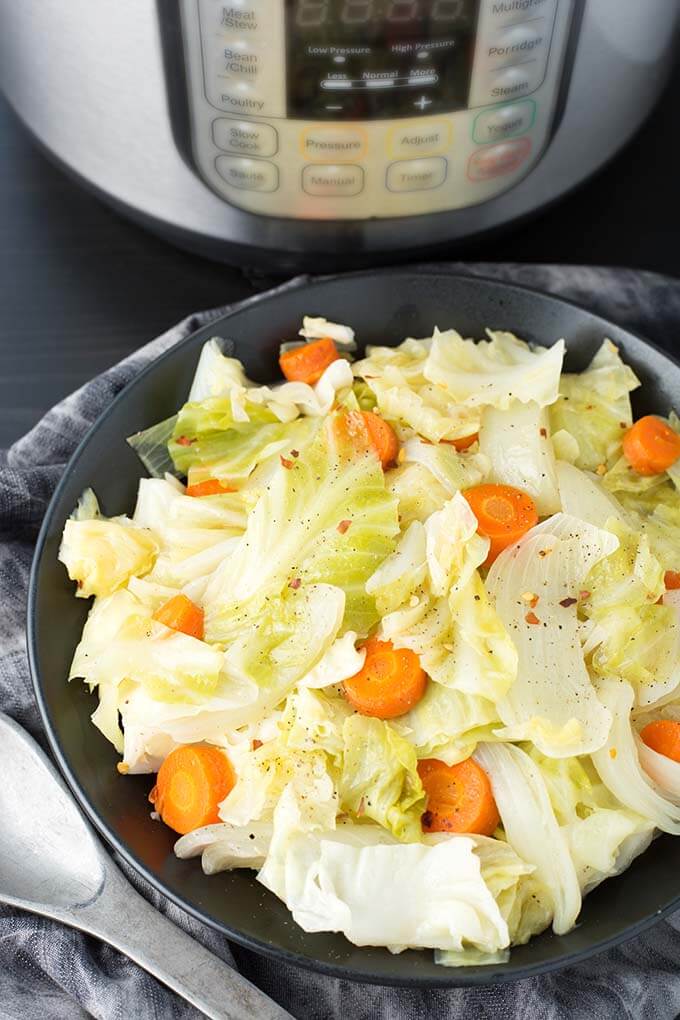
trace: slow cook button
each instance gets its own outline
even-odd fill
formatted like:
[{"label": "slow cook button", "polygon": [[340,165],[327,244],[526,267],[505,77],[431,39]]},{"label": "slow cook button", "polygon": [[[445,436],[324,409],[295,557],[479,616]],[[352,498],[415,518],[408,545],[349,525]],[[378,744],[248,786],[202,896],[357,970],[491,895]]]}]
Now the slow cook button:
[{"label": "slow cook button", "polygon": [[491,75],[489,82],[489,98],[493,100],[510,99],[531,93],[539,86],[544,76],[544,61],[537,58],[530,60],[525,64],[505,68]]},{"label": "slow cook button", "polygon": [[451,125],[444,121],[422,123],[412,126],[395,127],[390,131],[389,144],[390,153],[396,157],[420,156],[433,154],[446,151],[450,148],[452,131]]},{"label": "slow cook button", "polygon": [[326,162],[352,162],[364,153],[365,145],[365,137],[363,132],[352,129],[329,127],[317,127],[304,132],[301,139],[302,151],[305,158],[312,161]]},{"label": "slow cook button", "polygon": [[395,192],[426,190],[437,188],[445,181],[447,172],[447,160],[441,157],[409,160],[392,163],[387,169],[386,182],[388,190]]},{"label": "slow cook button", "polygon": [[479,144],[484,144],[501,141],[528,132],[532,126],[535,118],[536,104],[533,100],[529,99],[483,111],[476,116],[473,126],[473,140]]},{"label": "slow cook button", "polygon": [[312,164],[305,167],[302,174],[302,183],[303,189],[308,195],[327,197],[348,197],[356,195],[362,191],[364,182],[364,171],[360,166],[347,164],[331,165]]},{"label": "slow cook button", "polygon": [[216,160],[216,168],[220,176],[231,186],[245,190],[264,192],[272,192],[278,189],[279,175],[277,166],[271,162],[231,156],[218,156]]},{"label": "slow cook button", "polygon": [[278,149],[278,135],[275,129],[269,125],[244,121],[231,120],[224,118],[214,120],[212,127],[214,141],[217,147],[225,151],[247,155],[268,157],[275,155]]},{"label": "slow cook button", "polygon": [[527,158],[531,150],[531,143],[529,138],[525,137],[477,150],[469,159],[467,173],[468,178],[473,181],[482,181],[513,173],[520,168]]}]

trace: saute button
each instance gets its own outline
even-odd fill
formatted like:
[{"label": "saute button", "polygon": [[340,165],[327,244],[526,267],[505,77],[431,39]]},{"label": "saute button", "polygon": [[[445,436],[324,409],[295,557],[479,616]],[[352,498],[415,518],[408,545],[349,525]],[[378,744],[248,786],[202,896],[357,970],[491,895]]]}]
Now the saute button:
[{"label": "saute button", "polygon": [[422,122],[412,126],[394,127],[390,133],[389,146],[391,154],[397,157],[422,156],[445,151],[450,147],[452,131],[450,124],[444,121],[429,122]]},{"label": "saute button", "polygon": [[529,99],[483,111],[476,116],[473,127],[473,140],[479,144],[501,141],[525,133],[532,127],[535,117],[536,105],[533,100]]},{"label": "saute button", "polygon": [[468,178],[473,181],[482,181],[516,172],[525,161],[531,150],[531,143],[528,137],[521,138],[477,150],[469,159],[467,172]]},{"label": "saute button", "polygon": [[225,151],[255,156],[272,156],[278,151],[278,134],[274,128],[265,124],[219,118],[214,121],[212,126],[213,138],[217,147]]},{"label": "saute button", "polygon": [[447,160],[441,157],[435,158],[406,160],[393,163],[387,168],[386,182],[388,190],[395,192],[426,190],[437,188],[444,182],[447,172]]},{"label": "saute button", "polygon": [[348,164],[338,164],[326,165],[314,164],[304,167],[302,175],[302,183],[303,189],[308,195],[331,197],[350,197],[358,194],[363,190],[364,172],[360,166]]},{"label": "saute button", "polygon": [[333,161],[338,162],[346,161],[351,162],[363,154],[365,146],[365,137],[363,132],[351,129],[331,127],[317,127],[304,132],[301,139],[302,153],[308,159],[323,162]]},{"label": "saute button", "polygon": [[228,156],[218,156],[216,160],[216,168],[221,177],[231,186],[245,190],[264,192],[272,192],[278,189],[279,175],[276,165],[268,161]]}]

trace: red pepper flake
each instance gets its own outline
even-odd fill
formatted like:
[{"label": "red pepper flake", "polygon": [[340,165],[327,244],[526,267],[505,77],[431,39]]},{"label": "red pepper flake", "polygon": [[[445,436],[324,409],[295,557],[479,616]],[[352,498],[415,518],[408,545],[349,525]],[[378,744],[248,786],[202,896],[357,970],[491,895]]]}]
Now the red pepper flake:
[{"label": "red pepper flake", "polygon": [[337,526],[337,531],[341,534],[345,534],[351,525],[352,521],[349,519],[341,520]]},{"label": "red pepper flake", "polygon": [[534,612],[530,612],[525,615],[525,620],[528,624],[532,625],[536,625],[541,622]]},{"label": "red pepper flake", "polygon": [[579,601],[583,601],[587,600],[590,596],[591,592],[587,590],[581,590],[579,593]]},{"label": "red pepper flake", "polygon": [[596,468],[596,472],[598,476],[604,476],[607,472],[607,468],[605,464],[601,462]]},{"label": "red pepper flake", "polygon": [[573,597],[567,597],[559,602],[560,606],[567,608],[577,603],[577,599]]},{"label": "red pepper flake", "polygon": [[175,440],[178,445],[185,447],[189,446],[196,442],[196,439],[190,439],[189,437],[182,435]]},{"label": "red pepper flake", "polygon": [[543,439],[547,437],[547,430],[545,427],[541,427],[540,430],[540,435]]},{"label": "red pepper flake", "polygon": [[594,409],[594,405],[593,404],[589,404],[585,406],[586,411],[587,410],[591,410]]},{"label": "red pepper flake", "polygon": [[292,457],[297,458],[299,457],[299,451],[295,449],[294,449],[290,451]]},{"label": "red pepper flake", "polygon": [[356,814],[359,817],[365,814],[366,807],[365,802],[365,798],[362,796],[358,806]]},{"label": "red pepper flake", "polygon": [[82,579],[78,579],[80,580],[77,580],[77,587],[78,589],[82,589],[84,583]]},{"label": "red pepper flake", "polygon": [[539,549],[538,552],[539,557],[544,558],[550,554],[551,554],[553,550],[550,546],[549,548],[543,549]]},{"label": "red pepper flake", "polygon": [[609,754],[610,758],[615,759],[617,756],[617,748],[613,747],[609,749]]},{"label": "red pepper flake", "polygon": [[628,427],[626,423],[624,422],[619,422],[619,427],[622,429],[627,429]]},{"label": "red pepper flake", "polygon": [[283,467],[289,470],[292,469],[294,465],[292,461],[280,455],[280,461]]},{"label": "red pepper flake", "polygon": [[426,830],[432,826],[434,819],[433,813],[430,811],[425,811],[421,817],[421,821],[422,827]]},{"label": "red pepper flake", "polygon": [[288,587],[294,590],[300,589],[301,584],[301,580],[298,576],[298,578],[294,578],[289,582]]},{"label": "red pepper flake", "polygon": [[258,749],[262,746],[263,746],[263,742],[258,739],[254,739],[253,738],[251,748],[252,746],[252,751],[256,751]]}]

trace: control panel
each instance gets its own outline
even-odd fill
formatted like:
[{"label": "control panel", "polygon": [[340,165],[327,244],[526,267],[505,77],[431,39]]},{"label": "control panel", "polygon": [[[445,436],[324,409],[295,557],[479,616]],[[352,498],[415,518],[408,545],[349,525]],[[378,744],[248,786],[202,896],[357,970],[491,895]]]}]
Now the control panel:
[{"label": "control panel", "polygon": [[200,174],[215,191],[233,205],[258,214],[303,219],[361,219],[417,215],[462,208],[492,199],[524,177],[540,158],[549,139],[564,69],[565,55],[576,0],[226,0],[181,0],[193,157]]}]

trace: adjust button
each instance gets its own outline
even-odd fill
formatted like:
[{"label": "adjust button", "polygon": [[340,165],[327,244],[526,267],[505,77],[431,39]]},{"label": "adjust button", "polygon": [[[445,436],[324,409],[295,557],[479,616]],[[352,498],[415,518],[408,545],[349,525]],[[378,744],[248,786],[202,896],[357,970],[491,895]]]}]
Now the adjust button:
[{"label": "adjust button", "polygon": [[267,161],[230,156],[218,156],[215,163],[219,175],[231,186],[245,190],[264,192],[272,192],[277,190],[279,183],[279,175],[277,165]]},{"label": "adjust button", "polygon": [[352,162],[357,158],[362,155],[365,149],[365,136],[363,132],[353,129],[330,127],[317,127],[304,132],[301,139],[302,152],[306,159],[311,161],[328,162]]},{"label": "adjust button", "polygon": [[220,118],[214,121],[212,126],[213,138],[217,147],[227,152],[240,153],[245,155],[260,156],[272,156],[278,151],[278,134],[274,128],[266,124]]},{"label": "adjust button", "polygon": [[530,130],[534,122],[536,111],[536,104],[532,99],[528,99],[483,111],[476,116],[473,125],[473,139],[476,143],[481,144],[502,141],[508,138],[523,134]]},{"label": "adjust button", "polygon": [[364,171],[360,166],[349,164],[333,164],[327,165],[315,164],[304,167],[302,175],[302,183],[303,189],[308,195],[327,197],[348,197],[356,195],[362,191],[364,183]]},{"label": "adjust button", "polygon": [[479,149],[473,153],[468,162],[467,175],[471,181],[483,181],[513,173],[518,170],[526,160],[531,150],[530,138],[524,137]]},{"label": "adjust button", "polygon": [[395,192],[402,192],[434,189],[440,186],[446,178],[447,172],[447,160],[441,157],[434,158],[406,160],[393,163],[387,169],[386,182],[388,190]]},{"label": "adjust button", "polygon": [[450,124],[445,121],[423,122],[410,126],[395,127],[391,131],[389,137],[389,148],[392,155],[396,157],[423,156],[447,151],[451,144],[452,129]]}]

